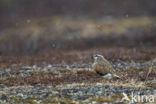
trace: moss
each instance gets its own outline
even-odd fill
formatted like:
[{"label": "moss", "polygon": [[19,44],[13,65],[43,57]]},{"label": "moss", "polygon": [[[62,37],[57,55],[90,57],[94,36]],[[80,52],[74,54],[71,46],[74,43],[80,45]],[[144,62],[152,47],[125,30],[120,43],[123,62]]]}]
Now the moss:
[{"label": "moss", "polygon": [[155,89],[156,89],[156,82],[155,84],[151,84],[151,87]]},{"label": "moss", "polygon": [[30,97],[26,99],[25,98],[24,103],[37,104],[34,100],[35,100],[35,97]]},{"label": "moss", "polygon": [[0,68],[3,69],[7,68],[7,65],[5,64],[0,64]]},{"label": "moss", "polygon": [[68,99],[62,98],[64,99],[59,99],[59,102],[63,102],[69,104],[75,104],[74,101]]},{"label": "moss", "polygon": [[98,96],[100,97],[95,97],[90,99],[89,102],[95,101],[98,102],[114,102],[116,100],[114,99],[102,96]]},{"label": "moss", "polygon": [[156,89],[156,82],[154,81],[150,82],[148,82],[147,81],[146,86]]},{"label": "moss", "polygon": [[121,94],[112,94],[112,98],[120,98],[120,99],[124,96]]},{"label": "moss", "polygon": [[19,102],[22,98],[19,96],[13,96],[8,99],[6,100],[10,100],[12,102]]},{"label": "moss", "polygon": [[38,104],[35,100],[37,99],[34,97],[29,97],[25,99],[21,98],[23,97],[18,96],[15,96],[11,97],[5,100],[7,100],[11,102],[16,102],[14,103],[22,102],[32,104]]}]

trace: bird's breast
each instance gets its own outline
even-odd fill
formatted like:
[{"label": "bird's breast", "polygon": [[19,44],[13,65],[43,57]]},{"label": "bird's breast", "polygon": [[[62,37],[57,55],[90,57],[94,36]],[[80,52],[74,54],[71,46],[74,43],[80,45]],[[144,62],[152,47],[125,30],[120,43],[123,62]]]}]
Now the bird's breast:
[{"label": "bird's breast", "polygon": [[97,63],[93,65],[93,68],[95,72],[103,74],[107,74],[106,73],[103,68],[100,64]]}]

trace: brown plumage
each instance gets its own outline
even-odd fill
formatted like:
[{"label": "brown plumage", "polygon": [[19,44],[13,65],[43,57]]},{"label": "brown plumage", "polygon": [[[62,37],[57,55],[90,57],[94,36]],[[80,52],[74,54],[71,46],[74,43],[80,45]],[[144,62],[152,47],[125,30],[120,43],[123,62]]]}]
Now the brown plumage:
[{"label": "brown plumage", "polygon": [[94,61],[93,66],[93,70],[99,74],[101,75],[105,75],[109,73],[113,75],[115,74],[115,71],[113,67],[102,55],[96,54],[97,55],[93,55]]}]

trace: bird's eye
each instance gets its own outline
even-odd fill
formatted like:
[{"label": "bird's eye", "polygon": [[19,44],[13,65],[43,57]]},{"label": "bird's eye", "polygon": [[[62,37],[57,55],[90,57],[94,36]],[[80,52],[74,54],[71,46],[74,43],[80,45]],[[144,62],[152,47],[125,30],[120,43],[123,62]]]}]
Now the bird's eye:
[{"label": "bird's eye", "polygon": [[95,53],[94,57],[98,57],[97,53],[96,55]]}]

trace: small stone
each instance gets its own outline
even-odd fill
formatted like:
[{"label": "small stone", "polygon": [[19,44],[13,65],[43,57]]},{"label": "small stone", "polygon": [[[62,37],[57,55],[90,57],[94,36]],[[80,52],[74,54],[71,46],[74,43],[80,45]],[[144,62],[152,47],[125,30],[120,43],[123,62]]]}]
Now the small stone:
[{"label": "small stone", "polygon": [[34,68],[27,66],[23,67],[22,66],[21,70],[32,70]]},{"label": "small stone", "polygon": [[7,94],[6,93],[2,91],[0,91],[0,96],[3,95]]},{"label": "small stone", "polygon": [[97,104],[97,102],[96,101],[92,101],[92,103],[90,104]]},{"label": "small stone", "polygon": [[8,97],[4,94],[2,95],[1,95],[0,99],[7,99]]},{"label": "small stone", "polygon": [[52,68],[52,65],[50,64],[46,67],[51,68]]},{"label": "small stone", "polygon": [[57,71],[54,71],[53,74],[55,75],[59,75],[61,73]]},{"label": "small stone", "polygon": [[24,73],[20,73],[19,76],[24,77],[25,76]]},{"label": "small stone", "polygon": [[17,96],[23,97],[23,94],[22,93],[18,93]]},{"label": "small stone", "polygon": [[108,79],[112,79],[113,78],[112,74],[109,73],[104,76],[102,77]]},{"label": "small stone", "polygon": [[61,102],[58,104],[67,104],[65,102]]}]

